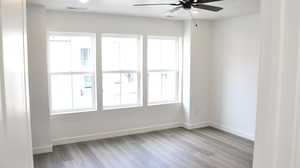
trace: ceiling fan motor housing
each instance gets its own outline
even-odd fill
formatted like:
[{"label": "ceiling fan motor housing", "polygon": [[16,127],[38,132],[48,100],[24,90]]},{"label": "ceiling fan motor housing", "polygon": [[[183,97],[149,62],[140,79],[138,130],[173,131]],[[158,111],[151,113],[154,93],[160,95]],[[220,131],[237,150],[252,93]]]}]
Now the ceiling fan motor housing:
[{"label": "ceiling fan motor housing", "polygon": [[181,3],[181,4],[184,9],[191,9],[192,5],[192,3],[195,1],[191,0],[184,0],[179,2]]}]

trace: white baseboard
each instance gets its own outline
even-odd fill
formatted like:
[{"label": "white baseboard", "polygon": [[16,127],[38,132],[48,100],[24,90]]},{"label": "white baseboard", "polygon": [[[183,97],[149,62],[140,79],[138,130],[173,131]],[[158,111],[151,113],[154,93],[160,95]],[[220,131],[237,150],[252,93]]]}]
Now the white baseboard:
[{"label": "white baseboard", "polygon": [[[249,140],[254,141],[254,137],[251,135],[246,134],[241,132],[234,129],[229,128],[213,122],[202,122],[200,123],[172,123],[155,125],[131,129],[128,129],[113,131],[104,132],[79,136],[73,137],[59,138],[52,141],[53,145],[60,145],[74,143],[88,141],[101,139],[117,137],[136,134],[162,130],[174,128],[182,127],[189,130],[194,129],[207,127],[211,127],[230,133]],[[36,154],[47,153],[52,152],[52,145],[48,145],[50,146],[34,147],[33,149],[33,153]]]},{"label": "white baseboard", "polygon": [[52,145],[48,145],[48,146],[34,147],[33,148],[33,154],[36,154],[49,153],[53,151],[52,148],[53,150],[53,146]]},{"label": "white baseboard", "polygon": [[183,125],[180,123],[169,123],[167,124],[163,124],[151,126],[141,127],[140,128],[128,129],[113,131],[97,133],[93,134],[89,134],[80,136],[73,137],[61,138],[55,139],[52,141],[53,145],[57,145],[68,144],[72,143],[88,141],[102,139],[108,138],[117,137],[135,134],[144,133],[155,131],[181,127]]},{"label": "white baseboard", "polygon": [[184,128],[190,130],[192,129],[203,128],[210,126],[209,123],[210,122],[201,122],[199,123],[191,123],[193,124],[189,123],[183,123],[182,126]]},{"label": "white baseboard", "polygon": [[217,129],[221,130],[225,132],[227,132],[234,135],[244,138],[248,140],[253,141],[255,140],[255,137],[254,136],[249,134],[243,133],[242,132],[235,129],[230,128],[223,125],[221,125],[217,123],[213,122],[209,122],[209,126],[210,126]]}]

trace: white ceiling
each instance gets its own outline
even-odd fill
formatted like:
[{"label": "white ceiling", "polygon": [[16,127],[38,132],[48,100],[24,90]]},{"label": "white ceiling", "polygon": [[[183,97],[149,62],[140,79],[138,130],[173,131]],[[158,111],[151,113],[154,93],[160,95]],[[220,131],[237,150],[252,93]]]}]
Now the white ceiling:
[{"label": "white ceiling", "polygon": [[[112,14],[122,15],[141,16],[150,17],[167,18],[167,11],[173,8],[171,6],[135,7],[131,5],[138,3],[152,3],[179,2],[176,0],[89,0],[89,2],[85,4],[80,3],[79,0],[29,0],[30,3],[39,4],[44,6],[48,9],[57,10],[71,10],[65,8],[69,7],[88,8],[74,11],[91,12],[103,13]],[[204,19],[219,19],[226,18],[253,13],[259,12],[259,0],[224,0],[224,1],[209,3],[211,5],[219,6],[225,8],[219,12],[213,12],[194,9],[200,12],[197,14],[193,14],[193,18]],[[172,18],[177,19],[185,19],[190,18],[190,14],[186,10],[181,10],[172,14]]]}]

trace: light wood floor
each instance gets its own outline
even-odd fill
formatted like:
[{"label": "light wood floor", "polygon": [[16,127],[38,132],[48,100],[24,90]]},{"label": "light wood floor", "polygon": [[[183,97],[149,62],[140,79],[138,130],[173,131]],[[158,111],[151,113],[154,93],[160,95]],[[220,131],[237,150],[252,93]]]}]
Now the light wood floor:
[{"label": "light wood floor", "polygon": [[249,141],[227,133],[211,128],[196,129],[191,131],[181,128],[167,130],[154,132],[108,139],[57,146],[54,146],[54,153],[36,155],[34,158],[35,168],[251,168],[253,155],[253,143]]}]

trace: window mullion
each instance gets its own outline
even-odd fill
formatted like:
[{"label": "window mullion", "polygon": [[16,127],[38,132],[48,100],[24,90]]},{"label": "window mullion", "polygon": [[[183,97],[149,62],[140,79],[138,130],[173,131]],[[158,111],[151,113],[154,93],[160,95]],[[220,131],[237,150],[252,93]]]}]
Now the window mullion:
[{"label": "window mullion", "polygon": [[148,70],[148,72],[178,72],[178,70],[176,69],[151,69],[153,70]]},{"label": "window mullion", "polygon": [[[71,74],[71,89],[72,93],[71,91],[72,103],[72,110],[74,110],[74,93],[73,78],[73,74]],[[70,46],[71,44],[70,50],[71,48],[70,54],[71,52],[70,63],[71,61],[70,68],[71,72],[73,69],[73,48],[72,41],[70,41]]]},{"label": "window mullion", "polygon": [[102,73],[135,73],[139,71],[137,70],[118,70],[114,71],[102,71]]},{"label": "window mullion", "polygon": [[143,97],[141,101],[143,101],[143,106],[148,106],[148,76],[149,78],[148,73],[148,48],[147,37],[145,36],[143,36],[142,41],[142,62],[143,60],[142,65],[142,75],[143,83],[142,81],[143,87]]},{"label": "window mullion", "polygon": [[[119,66],[119,70],[123,69],[122,68],[121,63],[122,62],[121,57],[121,50],[120,52],[121,49],[120,44],[121,46],[121,42],[119,40],[118,42],[118,56]],[[119,82],[120,80],[119,88],[120,94],[119,103],[121,106],[122,100],[122,77],[121,79],[122,76],[120,72],[119,74]]]},{"label": "window mullion", "polygon": [[122,102],[122,73],[119,73],[119,78],[120,82],[119,86],[120,85],[119,87],[120,91],[120,97],[119,102],[121,103],[119,103],[121,106]]},{"label": "window mullion", "polygon": [[[96,74],[97,84],[96,82],[97,91],[98,91],[95,98],[96,98],[98,105],[98,110],[101,111],[103,110],[103,88],[102,84],[103,80],[102,69],[102,40],[101,35],[97,36],[96,37],[96,52],[95,50],[96,58]],[[98,96],[99,95],[101,96]]]},{"label": "window mullion", "polygon": [[74,110],[74,93],[73,80],[73,76],[71,73],[70,77],[71,75],[71,89],[72,93],[71,91],[72,105],[72,110]]},{"label": "window mullion", "polygon": [[95,72],[91,71],[79,71],[77,72],[51,72],[48,74],[55,75],[82,75],[91,74],[95,74]]},{"label": "window mullion", "polygon": [[161,101],[163,98],[163,75],[162,74],[163,72],[160,73],[161,77],[161,87],[160,91],[161,89],[160,96]]},{"label": "window mullion", "polygon": [[92,75],[92,79],[93,79],[92,83],[93,83],[92,91],[91,95],[93,96],[92,99],[93,103],[92,101],[93,107],[96,107],[97,103],[96,104],[97,100],[97,87],[96,89],[97,85],[96,78],[97,80],[96,75]]},{"label": "window mullion", "polygon": [[138,85],[137,90],[136,90],[138,95],[136,96],[138,96],[137,103],[140,104],[141,104],[141,101],[143,101],[141,97],[142,96],[141,91],[141,74],[140,71],[136,72],[137,76],[137,78],[138,82],[137,80],[138,83],[136,84]]},{"label": "window mullion", "polygon": [[176,85],[175,92],[176,94],[175,95],[176,97],[175,98],[177,102],[179,98],[179,72],[177,71],[175,72],[176,76]]},{"label": "window mullion", "polygon": [[161,67],[163,61],[162,60],[162,40],[160,40],[160,66],[158,67]]}]

